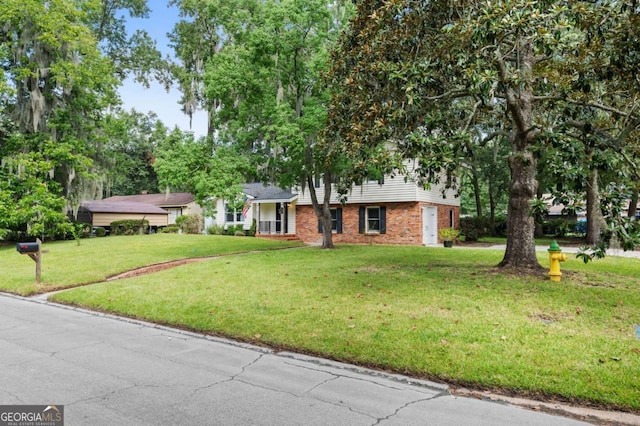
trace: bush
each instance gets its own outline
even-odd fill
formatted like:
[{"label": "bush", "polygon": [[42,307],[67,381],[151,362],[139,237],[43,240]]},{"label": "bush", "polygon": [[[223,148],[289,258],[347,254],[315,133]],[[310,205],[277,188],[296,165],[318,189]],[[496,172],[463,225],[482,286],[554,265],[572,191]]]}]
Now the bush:
[{"label": "bush", "polygon": [[554,220],[548,221],[543,224],[543,233],[546,235],[551,235],[557,238],[562,238],[566,237],[573,228],[575,228],[575,224],[571,224],[567,221],[562,219],[556,219]]},{"label": "bush", "polygon": [[246,233],[242,230],[236,230],[234,234],[234,236],[246,236]]},{"label": "bush", "polygon": [[207,234],[212,235],[223,235],[224,233],[224,227],[221,225],[212,225],[207,228]]},{"label": "bush", "polygon": [[161,233],[177,233],[180,231],[180,227],[179,226],[174,224],[175,225],[170,225],[159,229],[158,232]]},{"label": "bush", "polygon": [[465,236],[465,241],[477,241],[479,238],[490,235],[491,233],[489,218],[480,216],[475,216],[471,217],[467,217],[461,218],[460,223],[460,228],[461,234]]},{"label": "bush", "polygon": [[97,227],[92,231],[94,231],[94,235],[97,237],[105,237],[106,235],[106,229],[102,227]]},{"label": "bush", "polygon": [[507,231],[507,220],[506,216],[501,216],[503,217],[497,217],[495,218],[494,227],[494,231],[496,236],[506,237]]},{"label": "bush", "polygon": [[256,234],[256,232],[257,224],[255,219],[253,219],[252,224],[250,228],[247,233],[248,236],[255,236]]},{"label": "bush", "polygon": [[176,225],[179,226],[183,233],[188,234],[198,234],[202,233],[203,223],[202,218],[198,215],[192,214],[194,215],[183,215],[176,218]]},{"label": "bush", "polygon": [[111,230],[111,234],[116,235],[134,235],[146,233],[148,229],[149,225],[149,221],[145,219],[141,220],[135,219],[130,219],[128,220],[120,220],[111,222],[110,226]]},{"label": "bush", "polygon": [[244,233],[243,224],[240,224],[236,225],[228,225],[225,234],[228,235],[235,235],[237,231],[242,231],[244,235]]}]

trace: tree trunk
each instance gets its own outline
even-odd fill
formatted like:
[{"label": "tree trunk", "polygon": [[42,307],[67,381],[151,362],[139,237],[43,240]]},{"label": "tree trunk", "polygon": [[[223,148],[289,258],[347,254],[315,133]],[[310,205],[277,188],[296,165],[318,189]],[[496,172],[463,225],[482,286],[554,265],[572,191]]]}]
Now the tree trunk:
[{"label": "tree trunk", "polygon": [[475,169],[475,167],[473,171],[472,169],[472,182],[474,191],[476,208],[476,213],[478,217],[482,217],[482,208],[479,183],[478,175]]},{"label": "tree trunk", "polygon": [[586,192],[586,204],[587,226],[586,243],[589,244],[594,245],[599,243],[602,230],[606,225],[601,209],[598,182],[598,173],[597,169],[591,170],[587,179]]},{"label": "tree trunk", "polygon": [[491,236],[496,236],[497,232],[496,231],[495,216],[496,204],[496,198],[494,192],[493,177],[490,177],[488,182],[489,192],[489,204],[490,210],[489,223],[491,234]]},{"label": "tree trunk", "polygon": [[[534,237],[537,238],[543,238],[544,236],[543,223],[539,221],[536,221],[535,226]],[[542,199],[543,195],[544,195],[541,188],[540,189],[540,185],[538,185],[538,189],[536,195],[537,199]]]},{"label": "tree trunk", "polygon": [[640,189],[637,187],[633,189],[633,190],[628,209],[628,217],[633,218],[635,218],[637,213],[637,204],[638,202]]},{"label": "tree trunk", "polygon": [[331,186],[331,173],[325,172],[323,179],[323,183],[325,191],[322,205],[319,204],[312,175],[307,177],[307,185],[310,191],[313,209],[318,219],[322,225],[322,248],[327,249],[334,249],[333,238],[330,208]]},{"label": "tree trunk", "polygon": [[531,152],[522,151],[511,154],[509,161],[511,176],[507,223],[507,245],[504,257],[498,266],[519,269],[543,269],[536,257],[534,234],[535,228],[534,218],[530,213],[530,202],[534,197],[537,191],[536,168],[536,161]]},{"label": "tree trunk", "polygon": [[510,141],[511,147],[511,155],[508,160],[511,173],[507,223],[507,244],[504,257],[499,266],[522,270],[541,270],[542,266],[538,262],[536,254],[534,237],[535,221],[531,213],[530,201],[535,197],[538,188],[536,160],[528,148],[539,134],[539,130],[532,127],[533,118],[533,67],[536,61],[531,40],[522,36],[515,42],[516,52],[509,53],[516,59],[514,64],[521,83],[517,85],[512,85],[511,79],[516,73],[511,74],[505,58],[500,51],[496,51],[496,62],[500,76],[507,86],[506,95],[507,110],[513,125]]}]

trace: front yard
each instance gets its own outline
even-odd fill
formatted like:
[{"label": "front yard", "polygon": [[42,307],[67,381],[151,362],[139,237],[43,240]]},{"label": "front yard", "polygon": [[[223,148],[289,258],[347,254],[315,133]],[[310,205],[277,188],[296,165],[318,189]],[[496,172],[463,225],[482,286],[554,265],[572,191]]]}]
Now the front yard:
[{"label": "front yard", "polygon": [[221,236],[209,236],[166,234],[132,236],[113,236],[102,238],[82,239],[79,244],[75,241],[62,241],[42,244],[42,284],[35,284],[35,264],[27,255],[20,255],[16,252],[15,245],[0,247],[0,290],[22,295],[28,295],[102,281],[109,277],[128,270],[148,265],[182,259],[213,256],[257,250],[273,249],[299,245],[298,243],[277,242],[255,238],[237,238]]},{"label": "front yard", "polygon": [[[562,265],[565,275],[559,284],[538,277],[506,275],[492,267],[503,258],[500,250],[373,246],[341,246],[332,252],[313,248],[259,252],[227,256],[135,278],[85,286],[53,295],[54,302],[66,303],[289,350],[304,352],[448,383],[640,412],[640,341],[635,333],[640,322],[640,260],[611,257],[586,265],[572,257]],[[90,257],[77,255],[65,269],[90,269]],[[92,255],[99,259],[110,256],[115,247],[102,248],[92,246]],[[224,237],[220,244],[238,244],[256,239]],[[61,272],[54,276],[69,286],[71,280]],[[146,248],[149,259],[157,259],[153,246]],[[101,270],[96,273],[96,280],[112,272]],[[119,243],[127,247],[130,237],[123,237]],[[187,255],[202,243],[183,250]],[[541,264],[546,265],[545,255],[541,252]],[[239,251],[239,247],[227,248],[227,252]],[[106,268],[107,261],[94,268]],[[50,287],[62,286],[54,280]],[[8,255],[0,251],[3,262]]]}]

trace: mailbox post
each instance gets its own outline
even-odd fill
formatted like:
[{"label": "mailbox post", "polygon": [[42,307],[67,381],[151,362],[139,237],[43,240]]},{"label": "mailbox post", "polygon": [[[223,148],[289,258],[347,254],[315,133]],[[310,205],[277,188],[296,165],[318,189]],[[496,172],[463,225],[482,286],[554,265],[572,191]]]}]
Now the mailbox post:
[{"label": "mailbox post", "polygon": [[36,242],[27,242],[17,243],[16,250],[21,254],[26,254],[33,259],[36,263],[36,282],[39,283],[41,282],[41,240],[36,238]]}]

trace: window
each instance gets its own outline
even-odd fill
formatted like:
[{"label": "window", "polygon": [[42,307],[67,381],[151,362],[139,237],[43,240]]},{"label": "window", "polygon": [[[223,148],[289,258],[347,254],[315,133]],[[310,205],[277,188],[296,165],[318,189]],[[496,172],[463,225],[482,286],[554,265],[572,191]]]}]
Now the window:
[{"label": "window", "polygon": [[359,210],[359,233],[368,233],[375,234],[373,233],[386,234],[386,207],[382,206],[361,206]]},{"label": "window", "polygon": [[337,227],[338,223],[337,218],[337,209],[330,209],[331,215],[331,227],[332,231],[337,231]]},{"label": "window", "polygon": [[[319,188],[323,186],[323,183],[324,175],[315,175],[314,178],[314,186],[315,188]],[[332,175],[331,182],[331,184],[337,184],[341,181],[340,180],[339,176],[335,175]]]},{"label": "window", "polygon": [[375,184],[382,185],[385,183],[384,180],[384,175],[379,175],[378,177],[374,176],[369,176],[368,180],[366,182],[370,184]]},{"label": "window", "polygon": [[449,213],[450,225],[451,228],[455,227],[455,213],[453,209],[450,209]]},{"label": "window", "polygon": [[227,203],[225,205],[225,221],[230,223],[234,223],[239,222],[239,223],[244,222],[244,217],[242,213],[242,209],[236,209],[232,206]]},{"label": "window", "polygon": [[379,234],[380,228],[380,207],[366,207],[366,232],[378,232]]},{"label": "window", "polygon": [[[342,226],[342,208],[330,208],[331,217],[331,221],[332,227],[331,225],[332,232],[337,233],[343,233]],[[321,233],[323,229],[320,219],[318,221],[318,232]]]}]

